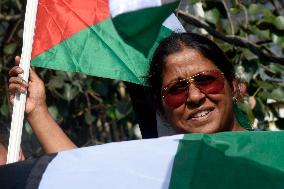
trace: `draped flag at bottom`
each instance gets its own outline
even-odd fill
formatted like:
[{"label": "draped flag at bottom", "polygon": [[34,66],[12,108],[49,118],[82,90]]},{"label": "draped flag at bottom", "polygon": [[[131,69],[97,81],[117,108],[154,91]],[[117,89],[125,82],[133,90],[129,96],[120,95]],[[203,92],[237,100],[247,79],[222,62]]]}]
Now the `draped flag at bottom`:
[{"label": "draped flag at bottom", "polygon": [[29,188],[52,189],[66,188],[70,189],[74,188],[98,188],[103,189],[107,188],[164,189],[177,189],[228,188],[233,189],[248,188],[283,188],[284,184],[284,163],[283,159],[284,155],[284,132],[227,132],[215,134],[196,134],[178,135],[153,139],[114,143],[62,152],[57,154],[47,155],[35,160],[28,160],[0,167],[0,188]]}]

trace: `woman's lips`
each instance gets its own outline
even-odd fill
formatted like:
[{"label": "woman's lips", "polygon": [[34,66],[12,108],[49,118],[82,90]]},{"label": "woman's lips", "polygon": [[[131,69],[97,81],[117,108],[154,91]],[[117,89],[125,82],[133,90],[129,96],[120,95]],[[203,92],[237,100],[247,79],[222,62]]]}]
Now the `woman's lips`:
[{"label": "woman's lips", "polygon": [[193,113],[191,113],[190,117],[189,115],[189,120],[197,122],[206,121],[211,115],[214,109],[215,108],[207,108],[209,109],[205,109],[197,111]]}]

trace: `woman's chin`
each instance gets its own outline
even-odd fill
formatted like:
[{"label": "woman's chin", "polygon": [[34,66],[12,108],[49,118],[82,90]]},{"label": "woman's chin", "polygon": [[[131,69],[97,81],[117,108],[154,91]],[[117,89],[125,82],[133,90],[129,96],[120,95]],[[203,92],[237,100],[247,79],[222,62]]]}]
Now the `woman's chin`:
[{"label": "woman's chin", "polygon": [[223,130],[220,126],[216,121],[210,121],[208,122],[203,120],[201,121],[200,121],[196,124],[189,124],[181,126],[180,126],[176,129],[178,132],[179,133],[205,133],[209,134],[210,133],[214,133],[223,131]]}]

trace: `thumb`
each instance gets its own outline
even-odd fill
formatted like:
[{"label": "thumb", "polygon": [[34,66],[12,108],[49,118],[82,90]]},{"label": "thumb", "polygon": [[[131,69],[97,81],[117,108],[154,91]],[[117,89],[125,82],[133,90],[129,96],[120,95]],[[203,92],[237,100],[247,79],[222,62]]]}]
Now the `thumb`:
[{"label": "thumb", "polygon": [[18,66],[19,66],[20,62],[20,58],[21,60],[20,56],[16,56],[15,59],[15,65]]},{"label": "thumb", "polygon": [[37,74],[34,69],[30,68],[30,70],[28,71],[30,71],[29,75],[29,79],[30,81],[34,81],[41,80]]}]

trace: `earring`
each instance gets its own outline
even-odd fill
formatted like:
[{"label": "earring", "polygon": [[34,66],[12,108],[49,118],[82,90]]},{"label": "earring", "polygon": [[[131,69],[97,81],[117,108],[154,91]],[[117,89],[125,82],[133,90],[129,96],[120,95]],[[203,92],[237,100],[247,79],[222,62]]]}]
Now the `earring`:
[{"label": "earring", "polygon": [[234,96],[232,98],[234,104],[236,104],[238,102],[238,98]]},{"label": "earring", "polygon": [[237,84],[237,88],[236,89],[233,93],[233,95],[232,99],[234,104],[235,104],[241,100],[242,98],[241,89],[241,85],[240,87],[241,83],[239,81]]}]

